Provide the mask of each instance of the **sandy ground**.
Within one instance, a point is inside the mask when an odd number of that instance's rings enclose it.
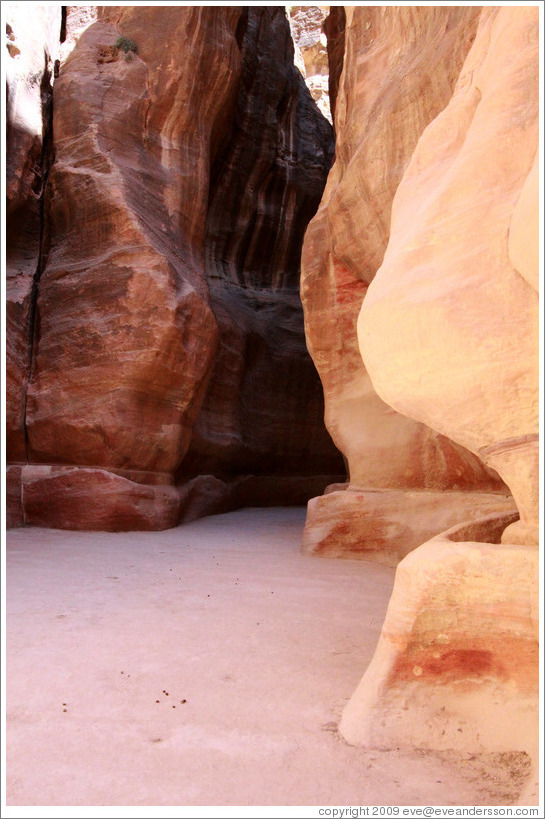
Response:
[[[360,561],[320,559],[299,554],[305,509],[247,509],[209,518],[161,533],[79,533],[33,528],[10,531],[7,536],[7,806],[215,806],[504,805],[516,802],[525,771],[513,780],[509,759],[461,759],[399,750],[380,752],[348,746],[336,731],[339,716],[373,654],[393,584],[394,570]]]

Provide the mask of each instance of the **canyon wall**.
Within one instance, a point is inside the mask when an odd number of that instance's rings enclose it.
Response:
[[[324,386],[326,425],[348,464],[349,485],[330,487],[325,495],[310,501],[304,537],[304,550],[322,555],[359,557],[393,564],[426,539],[468,517],[513,507],[508,491],[494,470],[486,467],[476,455],[439,431],[394,410],[379,397],[360,355],[357,333],[358,314],[388,246],[392,201],[423,130],[448,104],[464,61],[476,35],[480,12],[477,7],[346,7],[345,52],[331,49],[331,74],[339,76],[338,62],[345,59],[335,101],[336,157],[318,213],[308,227],[303,248],[301,292],[305,309],[307,341]],[[385,332],[394,341],[405,319],[401,316]]]
[[[392,212],[392,231],[383,263],[365,301],[359,319],[360,348],[376,389],[392,406],[446,434],[481,457],[492,468],[498,471],[513,493],[521,517],[506,542],[538,543],[538,205],[538,122],[537,9],[489,10],[481,13],[478,38],[466,60],[450,103],[424,132],[397,191]]]
[[[302,503],[345,468],[323,425],[323,401],[318,378],[306,351],[298,286],[300,248],[304,231],[319,202],[334,149],[331,128],[316,108],[295,66],[288,22],[282,8],[99,7],[95,15],[69,6],[63,33],[77,32],[64,53],[54,84],[52,127],[40,130],[49,138],[47,186],[39,190],[34,245],[17,241],[17,227],[8,232],[8,245],[25,247],[31,295],[23,317],[24,296],[15,293],[10,348],[17,360],[7,397],[12,419],[8,430],[10,522],[87,529],[161,529],[198,515],[243,504]],[[18,196],[26,208],[31,196],[25,191]],[[43,62],[43,44],[34,49]]]
[[[323,396],[319,380],[306,348],[302,308],[299,293],[300,257],[304,231],[319,202],[333,154],[333,139],[331,125],[319,114],[293,61],[293,45],[283,9],[249,9],[242,41],[242,65],[233,125],[214,161],[205,233],[206,273],[212,308],[220,330],[219,347],[201,412],[194,427],[190,448],[179,469],[186,480],[203,473],[218,477],[239,496],[241,505],[307,500],[312,474],[345,473],[341,457],[332,458],[332,446],[323,424]],[[236,478],[245,474],[253,475],[252,480]]]
[[[539,13],[536,7],[346,8],[345,52],[335,114],[336,158],[319,211],[304,237],[302,289],[309,346],[324,384],[327,426],[349,462],[349,488],[335,487],[309,505],[304,547],[311,551],[384,559],[384,550],[399,558],[404,550],[393,544],[402,525],[412,528],[412,545],[398,566],[392,597],[374,658],[343,714],[339,730],[350,743],[379,748],[456,749],[459,754],[509,753],[514,767],[530,757],[534,766],[521,804],[532,804],[537,798],[539,673],[538,525],[538,79]],[[499,474],[514,497],[503,496]]]
[[[322,7],[291,7],[292,25],[300,32],[300,63],[308,77],[325,77],[322,25],[328,36],[330,106],[336,135],[335,158],[318,211],[305,232],[301,282],[306,338],[322,384],[305,349],[299,289],[299,255],[307,224],[317,208],[333,155],[333,130],[318,110],[294,62],[288,22],[282,7],[66,7],[43,7],[30,22],[23,4],[14,4],[7,20],[7,391],[8,523],[91,529],[158,529],[237,505],[309,502],[303,547],[307,552],[399,563],[391,602],[375,656],[341,718],[341,734],[351,743],[386,748],[406,746],[472,753],[497,752],[536,757],[538,625],[537,564],[538,520],[538,10],[531,7],[334,7],[325,21]],[[313,95],[324,102],[324,80],[318,79]],[[313,19],[313,35],[305,40],[306,19]]]

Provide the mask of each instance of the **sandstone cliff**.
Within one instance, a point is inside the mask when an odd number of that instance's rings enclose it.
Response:
[[[522,518],[506,542],[538,543],[538,244],[537,221],[538,205],[537,174],[538,126],[537,9],[492,9],[481,12],[478,39],[466,60],[449,105],[424,132],[396,194],[392,215],[392,232],[382,266],[369,291],[358,322],[361,350],[377,390],[392,406],[432,426],[473,451],[500,473],[512,491]]]
[[[250,502],[302,502],[328,479],[312,476],[342,474],[343,464],[322,425],[323,407],[319,382],[305,348],[298,288],[299,255],[304,229],[318,204],[332,156],[332,130],[316,109],[294,65],[288,22],[282,9],[179,7],[102,7],[61,64],[54,86],[53,161],[42,199],[41,237],[28,268],[35,277],[35,306],[19,345],[26,370],[8,392],[8,402],[17,414],[9,434],[13,512],[27,523],[76,528],[165,528],[188,516]],[[181,468],[200,419],[186,468]]]
[[[423,130],[449,102],[461,67],[474,39],[480,14],[479,8],[401,7],[347,7],[344,64],[335,105],[336,157],[319,210],[305,235],[302,266],[302,289],[308,344],[324,386],[327,428],[348,462],[349,488],[335,487],[309,505],[304,543],[306,550],[332,556],[349,555],[394,563],[427,538],[479,511],[490,512],[504,508],[507,491],[499,478],[472,453],[435,430],[398,413],[379,398],[362,361],[357,338],[357,318],[368,289],[382,261],[389,240],[391,202]],[[385,331],[393,341],[405,320],[403,316]],[[338,51],[332,54],[332,64],[343,56]]]
[[[306,348],[299,290],[299,266],[302,240],[307,224],[316,209],[332,159],[333,141],[330,125],[318,113],[293,62],[293,46],[283,9],[249,9],[241,42],[242,68],[232,127],[216,157],[213,168],[205,235],[206,276],[210,290],[210,302],[220,329],[220,342],[207,393],[194,429],[190,449],[179,470],[186,478],[205,473],[221,478],[246,503],[266,503],[268,499],[289,500],[290,492],[302,502],[309,475],[332,471],[331,447],[323,423],[323,400],[320,384]],[[256,479],[239,481],[236,475],[253,474]],[[339,457],[335,467],[340,474],[345,470]],[[296,490],[301,476],[307,476],[300,489]]]
[[[349,461],[351,484],[344,492],[333,491],[309,506],[307,530],[311,548],[324,542],[334,553],[341,535],[353,550],[361,548],[362,520],[372,519],[362,533],[371,541],[384,532],[386,547],[397,535],[395,527],[413,520],[413,550],[399,564],[390,605],[374,658],[342,716],[340,731],[350,743],[382,748],[405,747],[456,749],[459,754],[503,752],[535,765],[522,804],[532,804],[537,797],[538,699],[538,360],[538,65],[539,17],[537,8],[416,8],[347,9],[346,47],[336,112],[337,156],[319,212],[308,229],[303,254],[305,315],[310,346],[324,384],[328,428]],[[499,486],[494,469],[511,489],[517,507],[492,510],[481,494]],[[426,535],[426,525],[446,523],[448,515],[427,490],[435,488],[453,512],[456,499],[474,497],[474,507],[460,503],[457,524]],[[336,532],[320,506],[338,515]]]
[[[318,204],[332,156],[332,130],[320,115],[294,65],[288,22],[281,8],[201,7],[68,7],[68,20],[49,7],[35,18],[43,34],[38,38],[16,4],[8,26],[8,283],[8,510],[13,522],[91,529],[160,529],[202,514],[246,503],[299,502],[323,489],[327,473],[341,473],[341,462],[322,426],[321,388],[305,350],[298,290],[299,253],[306,226]],[[472,753],[496,751],[536,756],[538,624],[537,564],[538,482],[537,292],[538,288],[538,13],[534,7],[335,7],[327,21],[331,110],[335,115],[336,157],[319,210],[305,235],[302,286],[307,340],[324,388],[326,425],[349,466],[349,484],[335,484],[309,504],[304,549],[321,553],[401,563],[375,657],[340,720],[347,741],[386,748],[404,745]],[[300,53],[306,74],[323,77],[324,44],[316,29]],[[323,22],[321,7],[291,7],[294,18]],[[65,37],[58,74],[50,96],[56,43]]]

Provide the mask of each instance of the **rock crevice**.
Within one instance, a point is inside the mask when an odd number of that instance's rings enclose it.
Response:
[[[39,280],[43,272],[47,255],[47,235],[45,229],[43,194],[52,159],[52,93],[51,86],[54,69],[54,57],[60,36],[61,22],[60,9],[37,8],[33,26],[29,25],[25,8],[20,4],[11,7],[6,13],[6,44],[8,55],[6,62],[6,256],[6,454],[8,463],[20,464],[27,460],[28,442],[26,423],[26,392],[33,365],[33,347],[36,325],[36,305]]]
[[[37,305],[40,279],[47,263],[49,239],[47,229],[47,221],[45,213],[45,193],[50,169],[54,159],[53,118],[53,90],[51,81],[53,75],[52,56],[45,53],[44,69],[40,87],[40,97],[42,113],[42,141],[40,161],[35,173],[35,179],[32,186],[32,190],[38,200],[38,256],[35,272],[33,276],[29,299],[28,334],[28,347],[29,357],[26,381],[27,385],[32,380],[35,349],[35,340],[38,336],[37,319]],[[29,447],[28,433],[26,421],[27,411],[27,392],[25,389],[22,411],[23,430],[25,445],[25,459],[28,459]],[[62,42],[62,19],[59,34],[59,42]]]

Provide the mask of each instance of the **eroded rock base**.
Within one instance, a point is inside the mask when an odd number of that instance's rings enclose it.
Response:
[[[304,506],[310,497],[323,490],[337,476],[327,475],[243,475],[230,480],[222,480],[210,474],[201,475],[183,484],[177,484],[169,473],[129,470],[114,471],[100,468],[62,465],[25,464],[8,466],[6,485],[6,521],[8,529],[25,525],[45,526],[49,528],[88,531],[160,531],[207,515],[224,513],[242,507]]]
[[[395,566],[399,561],[425,541],[462,520],[475,519],[495,513],[512,513],[512,520],[518,519],[515,503],[509,494],[499,492],[465,491],[384,490],[349,488],[336,490],[310,500],[307,507],[307,515],[302,547],[304,552],[325,557],[359,559]]]
[[[466,526],[456,526],[417,548],[399,564],[389,607],[375,654],[357,690],[344,710],[340,726],[341,733],[350,744],[385,749],[411,747],[438,751],[455,750],[467,753],[527,753],[537,771],[539,695],[539,649],[538,550],[533,546],[498,543],[508,518],[492,515]],[[492,542],[477,542],[474,538],[488,533]],[[538,791],[533,780],[527,794]]]

